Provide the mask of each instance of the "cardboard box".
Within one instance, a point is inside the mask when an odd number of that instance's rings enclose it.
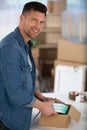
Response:
[[[60,29],[55,28],[51,29],[47,28],[49,29],[44,29],[42,33],[39,35],[39,39],[40,43],[52,44],[56,44],[57,45],[58,38],[59,40],[61,37],[61,33]]]
[[[59,32],[60,33],[56,32],[48,32],[50,33],[46,33],[45,41],[43,42],[46,42],[48,44],[57,44],[57,40],[61,38],[61,33]]]
[[[68,113],[69,114],[63,115],[65,114],[61,114],[50,116],[41,115],[39,122],[40,125],[50,127],[57,127],[64,128],[68,128],[68,127],[70,124],[70,120],[71,118],[75,120],[77,122],[79,122],[80,117],[81,113],[75,108],[71,105],[70,106]]]
[[[48,13],[57,14],[63,13],[62,12],[62,11],[66,10],[66,5],[67,1],[65,0],[48,0]]]
[[[54,15],[56,14],[52,15],[54,14],[47,14],[46,19],[45,28],[61,28],[62,24],[61,26],[62,22],[62,18],[60,14]]]
[[[87,65],[87,44],[79,43],[77,43],[70,41],[62,39],[59,39],[58,41],[58,45],[57,49],[58,47],[57,55],[57,59],[60,60],[68,61],[75,62],[84,63],[85,64],[86,63]]]

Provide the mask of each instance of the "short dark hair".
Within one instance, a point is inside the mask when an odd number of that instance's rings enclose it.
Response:
[[[22,14],[24,14],[32,10],[37,11],[38,11],[45,14],[46,17],[47,7],[45,5],[39,2],[32,1],[34,2],[29,2],[24,5],[22,12]]]

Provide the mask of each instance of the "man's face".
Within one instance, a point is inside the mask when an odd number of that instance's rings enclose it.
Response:
[[[30,12],[24,15],[21,15],[20,19],[20,23],[22,31],[22,33],[24,37],[24,38],[28,39],[29,37],[29,40],[36,37],[37,36],[42,32],[44,26],[45,20],[46,18],[44,13],[39,13],[41,12],[31,10]]]

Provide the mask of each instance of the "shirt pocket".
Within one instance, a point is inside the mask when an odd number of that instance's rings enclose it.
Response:
[[[21,66],[21,84],[23,88],[24,89],[28,89],[26,90],[32,91],[33,87],[32,81],[32,77],[30,69],[30,66],[28,65],[24,66]]]

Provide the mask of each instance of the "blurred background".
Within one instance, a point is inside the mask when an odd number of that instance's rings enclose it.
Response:
[[[57,76],[56,81],[55,80],[55,69],[57,65],[66,65],[71,66],[74,68],[76,66],[87,65],[87,15],[87,0],[34,0],[40,2],[41,2],[46,5],[48,9],[45,26],[43,32],[36,38],[32,40],[32,41],[34,45],[33,50],[33,54],[37,71],[37,79],[36,83],[39,87],[42,92],[50,92],[54,91],[55,84],[54,81],[56,82],[61,83]],[[18,24],[19,22],[19,18],[24,4],[27,2],[34,1],[32,0],[0,0],[0,40],[10,32],[14,30]],[[85,90],[87,90],[87,85],[85,82]],[[65,80],[66,78],[66,74],[64,78]],[[87,76],[84,76],[86,80]],[[64,86],[65,88],[65,83]]]

